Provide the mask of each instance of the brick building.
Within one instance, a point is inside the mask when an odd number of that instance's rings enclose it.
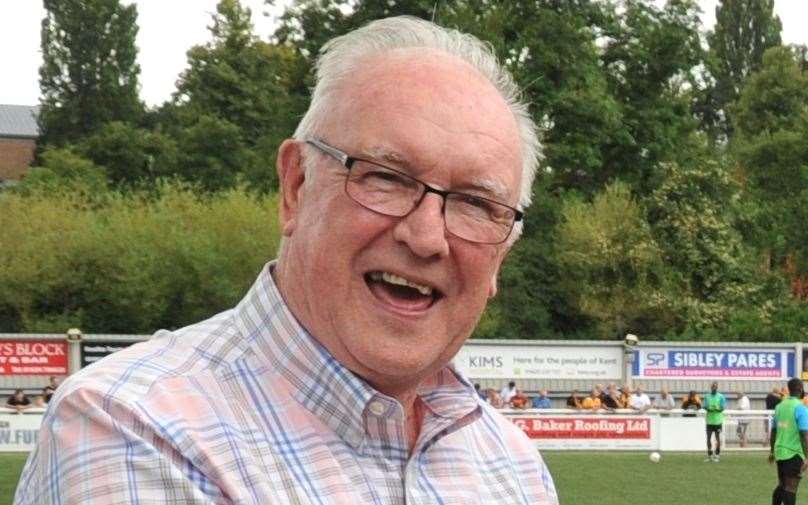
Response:
[[[27,171],[33,159],[38,131],[37,120],[38,106],[6,105],[0,103],[0,185],[12,181],[19,180]]]

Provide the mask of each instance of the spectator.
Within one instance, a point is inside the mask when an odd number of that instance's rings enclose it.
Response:
[[[485,394],[481,389],[481,387],[479,383],[475,383],[474,386],[476,394],[477,392],[478,397],[484,401],[487,399]]]
[[[601,403],[604,408],[611,410],[621,408],[620,395],[618,391],[615,383],[610,383],[607,390],[605,394],[601,395]]]
[[[766,410],[774,410],[779,402],[780,402],[782,398],[781,391],[777,386],[773,387],[771,392],[768,393],[765,399],[765,404]]]
[[[45,403],[49,402],[53,394],[59,385],[59,381],[57,377],[51,376],[49,379],[49,383],[44,387],[43,391],[43,395]]]
[[[740,447],[746,447],[747,443],[747,432],[749,424],[748,418],[740,416],[738,420],[736,431],[739,441]],[[747,411],[751,409],[750,401],[748,397],[743,391],[738,394],[737,404],[736,409],[742,411]]]
[[[651,401],[649,397],[643,390],[642,386],[638,386],[634,392],[631,396],[629,400],[629,407],[642,413],[643,413],[651,407]]]
[[[620,408],[630,408],[631,398],[631,387],[627,384],[625,384],[621,387],[619,401]]]
[[[675,406],[675,401],[673,397],[669,392],[667,388],[663,386],[659,394],[654,399],[653,405],[656,409],[665,410],[672,410]]]
[[[527,409],[530,404],[530,400],[526,394],[521,390],[517,389],[515,393],[508,402],[511,408],[518,409]]]
[[[682,415],[684,416],[693,417],[697,416],[695,411],[701,409],[702,405],[701,400],[694,390],[691,390],[686,398],[685,397],[681,405],[681,409],[685,410],[690,412]]]
[[[45,408],[48,406],[47,405],[44,394],[42,395],[37,395],[34,399],[32,405],[32,407],[37,408]]]
[[[507,385],[502,388],[499,394],[502,399],[504,403],[508,404],[517,391],[516,387],[516,383],[514,381],[510,381]]]
[[[601,408],[601,401],[598,394],[597,390],[593,388],[589,396],[585,398],[582,402],[582,408],[586,409],[597,410]]]
[[[22,389],[17,389],[12,396],[8,398],[6,403],[6,407],[15,409],[19,413],[31,407],[31,402],[25,394]]]
[[[504,403],[502,400],[502,398],[496,390],[492,389],[487,389],[487,396],[486,401],[493,407],[499,409],[504,408]]]
[[[570,408],[578,409],[582,408],[582,401],[579,395],[578,390],[573,390],[569,396],[566,401],[566,406]]]
[[[538,397],[533,398],[532,403],[532,407],[536,409],[548,409],[552,408],[552,403],[548,395],[547,390],[541,390]]]

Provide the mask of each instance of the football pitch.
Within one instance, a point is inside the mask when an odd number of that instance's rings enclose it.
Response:
[[[659,463],[649,462],[647,453],[631,452],[556,452],[545,451],[544,456],[553,474],[559,492],[561,505],[753,505],[770,503],[770,494],[776,482],[775,468],[766,463],[766,452],[723,453],[721,463],[704,463],[702,453],[664,453]],[[0,453],[0,505],[9,505],[27,454]]]

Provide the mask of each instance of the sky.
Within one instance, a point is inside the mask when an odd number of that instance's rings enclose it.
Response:
[[[150,106],[158,105],[169,99],[178,76],[186,66],[186,51],[194,45],[204,43],[210,39],[208,30],[217,0],[134,0],[138,8],[138,61],[141,67],[141,98]],[[40,44],[40,23],[45,14],[40,0],[5,0],[0,3],[0,66],[3,70],[0,76],[0,104],[35,105],[39,101],[38,70],[41,63]],[[783,24],[782,36],[785,43],[808,44],[808,0],[775,0],[775,9]],[[241,0],[243,5],[251,9],[257,34],[265,39],[272,31],[281,9],[276,8],[270,12],[262,0]],[[700,0],[705,30],[715,23],[714,9],[719,0]],[[287,4],[287,0],[275,3],[280,5]]]

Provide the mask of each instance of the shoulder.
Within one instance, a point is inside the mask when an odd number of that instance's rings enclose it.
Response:
[[[51,411],[56,410],[63,398],[81,391],[89,392],[91,396],[113,398],[122,403],[136,402],[148,396],[155,384],[183,376],[187,377],[206,372],[226,368],[238,356],[246,350],[238,345],[239,339],[234,337],[237,331],[231,321],[229,310],[200,323],[171,332],[163,330],[156,333],[150,340],[136,344],[102,359],[68,378],[54,393]]]

